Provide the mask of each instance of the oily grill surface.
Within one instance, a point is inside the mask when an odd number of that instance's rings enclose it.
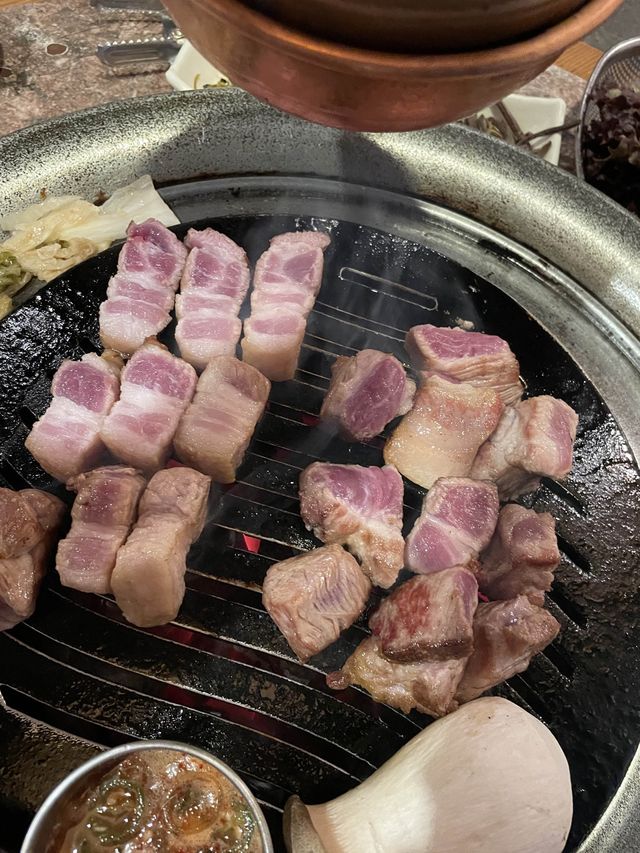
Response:
[[[573,473],[563,486],[548,481],[528,503],[557,517],[562,561],[547,605],[562,625],[562,635],[520,675],[497,691],[528,709],[550,726],[569,758],[574,783],[575,817],[568,849],[577,849],[616,791],[640,737],[640,715],[635,698],[639,654],[636,644],[639,596],[637,512],[640,505],[640,476],[622,432],[594,388],[561,346],[509,296],[460,265],[415,242],[349,222],[287,216],[230,216],[189,224],[217,228],[245,246],[253,263],[275,233],[302,227],[330,230],[323,285],[310,320],[295,381],[273,385],[268,407],[234,485],[215,489],[204,534],[189,554],[185,601],[175,623],[145,631],[126,624],[111,598],[87,595],[60,587],[54,572],[46,580],[34,617],[0,637],[0,765],[12,771],[0,774],[0,846],[16,849],[33,810],[55,781],[95,750],[137,738],[161,737],[185,741],[210,750],[240,772],[264,806],[277,849],[281,849],[280,810],[292,791],[312,802],[334,797],[365,778],[429,720],[378,705],[357,688],[337,694],[326,688],[324,674],[339,667],[366,633],[366,617],[308,665],[299,664],[261,605],[260,584],[269,565],[317,544],[300,521],[297,488],[299,471],[315,460],[380,465],[382,440],[350,445],[332,437],[315,424],[334,358],[371,347],[391,352],[407,363],[402,340],[411,324],[471,321],[476,329],[504,336],[518,357],[529,394],[549,393],[565,399],[581,415]],[[118,247],[78,267],[35,296],[0,325],[0,485],[20,488],[31,485],[64,494],[23,449],[28,429],[48,405],[50,380],[62,359],[99,349],[98,308],[116,264]],[[405,496],[405,532],[417,516],[423,491],[408,483]],[[161,338],[172,344],[171,328]],[[174,229],[183,237],[188,225]]]

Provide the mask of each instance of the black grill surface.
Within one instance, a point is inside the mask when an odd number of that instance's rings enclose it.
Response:
[[[261,605],[260,584],[269,565],[318,544],[300,521],[297,488],[299,471],[316,459],[380,465],[383,439],[353,446],[331,437],[316,422],[334,358],[369,346],[391,352],[406,363],[403,336],[412,324],[472,322],[473,328],[505,336],[519,359],[529,395],[549,393],[566,400],[580,415],[574,470],[566,484],[546,482],[528,504],[557,518],[562,560],[547,606],[563,625],[560,637],[523,673],[498,690],[549,724],[568,756],[574,781],[575,817],[568,849],[576,849],[614,794],[639,741],[639,473],[623,434],[595,389],[558,342],[501,290],[424,246],[348,222],[287,217],[236,217],[191,223],[197,227],[213,226],[243,244],[254,262],[274,234],[302,227],[328,229],[334,239],[327,253],[323,287],[309,322],[296,380],[273,385],[269,405],[234,485],[214,491],[205,533],[190,551],[185,602],[175,623],[144,631],[126,624],[110,597],[84,595],[61,587],[52,572],[44,586],[35,615],[0,638],[0,845],[16,850],[34,809],[57,780],[97,749],[137,738],[172,738],[208,748],[240,772],[264,806],[277,849],[283,849],[280,826],[282,806],[293,791],[312,802],[334,797],[364,779],[430,720],[376,704],[358,688],[335,694],[326,687],[323,674],[338,667],[366,633],[365,618],[308,665],[299,664]],[[48,406],[50,381],[61,360],[99,349],[98,308],[117,262],[117,247],[63,275],[0,324],[0,486],[46,488],[69,499],[23,449],[30,425]],[[408,529],[418,513],[422,491],[407,482],[405,522]],[[171,329],[161,337],[171,346]]]

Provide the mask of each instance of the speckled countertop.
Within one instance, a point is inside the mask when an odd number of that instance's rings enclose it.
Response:
[[[120,99],[171,90],[162,68],[142,73],[115,74],[99,61],[95,53],[98,43],[162,35],[163,23],[123,13],[98,11],[88,0],[44,1],[0,8],[0,133],[6,134],[32,123],[60,114]],[[585,85],[583,80],[558,67],[553,66],[521,90],[525,94],[562,97],[567,104],[567,121],[576,112]],[[566,133],[560,163],[567,169],[573,169],[573,135]]]

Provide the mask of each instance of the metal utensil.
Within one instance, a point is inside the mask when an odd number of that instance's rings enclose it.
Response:
[[[169,15],[162,3],[157,0],[91,0],[91,5],[100,12],[109,13],[115,13],[132,18],[140,18],[146,20],[160,21],[171,20]]]
[[[96,53],[102,63],[113,69],[120,70],[127,66],[151,65],[153,63],[168,63],[174,58],[184,40],[182,33],[174,28],[172,35],[122,41],[108,42],[97,47]]]
[[[587,83],[580,110],[580,120],[576,136],[575,149],[576,172],[579,178],[584,178],[583,155],[583,143],[587,128],[591,121],[598,116],[599,111],[592,95],[597,88],[611,86],[640,87],[640,37],[635,37],[624,41],[616,45],[604,54],[595,67]]]

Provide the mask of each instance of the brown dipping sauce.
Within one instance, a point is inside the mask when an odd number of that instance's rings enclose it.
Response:
[[[132,754],[96,780],[68,805],[59,821],[46,853],[264,853],[253,813],[243,796],[225,776],[213,767],[197,758],[172,750],[149,749]]]

